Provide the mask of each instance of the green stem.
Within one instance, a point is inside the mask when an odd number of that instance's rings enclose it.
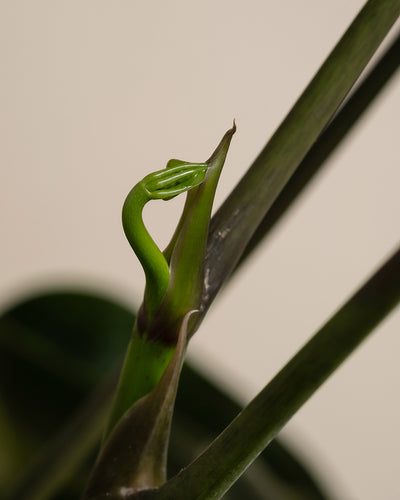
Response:
[[[117,495],[124,499],[130,492],[157,487],[166,482],[167,453],[174,405],[182,366],[187,345],[187,327],[189,318],[196,311],[190,311],[183,319],[176,348],[173,356],[156,387],[144,397],[137,401],[125,414],[113,431],[103,447],[97,459],[91,475],[83,498],[88,499],[99,496],[110,497]]]
[[[147,316],[152,317],[162,300],[168,287],[169,277],[169,266],[162,253],[149,234],[143,222],[142,215],[143,209],[146,203],[151,199],[148,194],[142,183],[139,183],[131,190],[126,199],[123,208],[122,215],[123,227],[127,238],[131,246],[142,265],[146,278],[145,300],[147,308]]]
[[[108,422],[105,431],[104,438],[107,438],[114,427],[123,415],[134,403],[153,389],[157,384],[160,379],[174,352],[175,346],[166,344],[162,342],[151,340],[139,333],[137,329],[137,323],[135,323],[133,334],[128,347],[126,355]]]
[[[375,274],[319,331],[288,363],[195,461],[159,489],[129,497],[131,499],[186,500],[189,491],[191,500],[212,500],[220,498],[271,441],[286,423],[335,370],[369,334],[376,326],[400,301],[400,249]]]

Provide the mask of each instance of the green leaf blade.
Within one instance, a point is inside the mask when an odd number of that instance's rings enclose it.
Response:
[[[400,14],[400,0],[369,0],[345,33],[253,164],[217,212],[211,221],[206,260],[207,287],[204,292],[202,302],[202,310],[206,311],[222,285],[232,272],[249,241],[265,215],[313,144],[329,122],[374,53]]]
[[[297,198],[325,165],[326,161],[346,137],[349,132],[360,120],[364,115],[368,107],[387,85],[395,74],[400,65],[400,33],[353,92],[318,138],[262,220],[249,242],[239,261],[238,266],[245,261],[261,240],[268,236],[272,229]]]
[[[311,339],[249,404],[218,437],[194,462],[159,489],[142,496],[132,496],[131,499],[184,500],[186,492],[190,491],[192,500],[215,500],[220,498],[256,458],[294,414],[369,334],[375,327],[400,302],[400,249],[365,283],[365,284]]]

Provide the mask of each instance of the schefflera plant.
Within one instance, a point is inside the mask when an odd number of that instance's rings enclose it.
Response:
[[[123,227],[128,241],[142,264],[146,278],[144,299],[135,323],[104,436],[103,444],[86,489],[85,498],[120,498],[144,490],[158,487],[166,481],[166,466],[169,437],[174,404],[181,369],[189,336],[195,331],[204,287],[204,267],[210,219],[216,188],[232,137],[236,130],[234,122],[209,159],[203,163],[192,163],[174,159],[168,162],[166,168],[148,175],[131,190],[124,203],[122,214]],[[180,220],[169,244],[162,253],[143,224],[142,213],[145,203],[156,199],[169,200],[186,191],[187,197]]]

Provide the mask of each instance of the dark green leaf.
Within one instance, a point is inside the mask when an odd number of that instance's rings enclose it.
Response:
[[[369,0],[323,64],[317,73],[253,164],[211,220],[205,267],[207,282],[203,296],[201,310],[206,312],[220,288],[234,269],[255,231],[282,190],[318,137],[330,121],[364,68],[400,14],[400,0]]]
[[[131,495],[130,499],[163,500],[186,500],[186,492],[190,491],[192,500],[217,500],[229,489],[300,407],[304,404],[332,373],[372,331],[400,301],[400,250],[398,250],[333,316],[246,407],[203,453],[186,468],[157,490]]]
[[[35,445],[25,454],[18,453],[18,459],[8,479],[8,484],[15,483],[6,500],[45,500],[68,500],[79,497],[87,480],[94,458],[94,454],[100,440],[102,423],[107,412],[116,376],[107,372],[105,381],[89,395],[80,394],[79,403],[73,403],[62,420],[54,423],[48,435],[33,427],[31,431]],[[57,332],[64,332],[67,338],[70,328],[94,342],[99,338],[107,350],[106,336],[111,343],[120,343],[119,347],[115,346],[115,360],[121,359],[135,316],[126,309],[96,296],[69,292],[42,295],[25,301],[4,314],[0,321],[2,335],[7,335],[3,318],[12,318],[14,325],[13,334],[17,336],[29,326],[36,334],[38,339],[46,338],[57,343]],[[176,403],[176,418],[173,423],[169,456],[169,477],[186,465],[209,443],[215,438],[240,410],[240,406],[191,367],[184,365]],[[298,492],[302,500],[321,500],[325,498],[304,468],[283,445],[275,441],[262,455],[256,468],[256,473],[251,472],[234,486],[226,498],[234,500],[243,498],[254,500],[281,500],[282,496],[273,492],[292,491]],[[21,387],[12,397],[13,402],[7,398],[3,402],[17,409],[24,408],[24,422],[10,421],[19,438],[23,432],[25,425],[30,425],[30,407],[24,407],[25,389]],[[44,412],[59,415],[58,400],[54,398],[47,401],[43,408],[42,416],[48,418]],[[47,371],[40,361],[33,363],[47,385],[54,377],[53,370]],[[14,449],[12,444],[2,438],[1,456],[7,457],[7,465]],[[38,360],[33,341],[30,349],[25,352],[24,359]],[[6,344],[1,344],[2,357],[9,353],[13,359],[19,356],[15,351],[9,352]],[[3,481],[0,495],[5,498],[2,492],[7,484]],[[104,352],[99,358],[109,357],[110,353]],[[14,378],[14,372],[9,371],[7,376]],[[264,496],[259,495],[260,486],[264,491]],[[5,381],[1,378],[2,395]],[[36,408],[31,409],[35,413],[40,407],[38,402]],[[71,348],[71,359],[75,354]],[[90,343],[87,338],[82,344]],[[109,367],[114,364],[110,358]],[[69,366],[74,370],[74,362]],[[40,387],[33,387],[40,392]]]
[[[318,138],[267,213],[251,238],[238,264],[244,262],[261,240],[267,236],[275,225],[298,197],[315,177],[322,167],[325,167],[325,162],[347,136],[350,131],[357,124],[373,101],[382,91],[399,68],[400,62],[400,34],[399,34],[362,81],[355,89],[326,128]]]
[[[1,442],[0,461],[4,464],[1,475],[0,494],[17,476],[19,467],[26,469],[26,464],[42,453],[49,454],[45,450],[64,427],[68,428],[67,435],[71,435],[70,422],[76,414],[82,412],[88,397],[97,390],[98,385],[117,365],[127,344],[134,318],[130,311],[104,298],[83,293],[74,293],[65,291],[41,295],[23,302],[3,314],[0,318],[0,411],[1,418],[0,435]]]

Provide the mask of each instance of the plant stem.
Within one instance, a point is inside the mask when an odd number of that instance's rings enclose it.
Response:
[[[109,417],[104,432],[103,441],[105,440],[123,415],[134,403],[153,389],[157,384],[161,377],[173,354],[175,347],[161,342],[149,340],[138,332],[137,326],[137,322],[135,322],[132,336],[128,345],[127,351],[116,390]]]

